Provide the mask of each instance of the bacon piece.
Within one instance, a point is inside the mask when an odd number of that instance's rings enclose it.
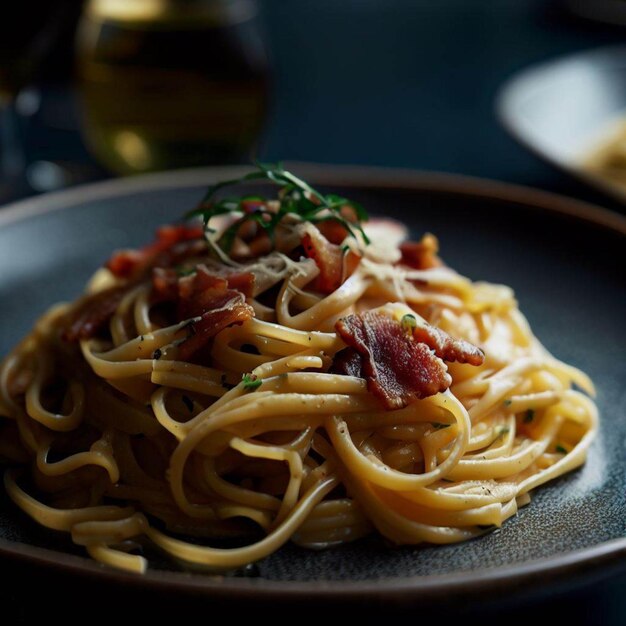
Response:
[[[252,272],[234,272],[225,274],[229,288],[239,291],[247,298],[252,297],[255,288],[256,278]]]
[[[152,274],[152,287],[151,300],[156,303],[161,302],[167,302],[176,301],[178,297],[178,285],[180,277],[174,269],[170,268],[154,268]]]
[[[211,296],[207,295],[208,291],[204,293],[203,304],[208,308],[200,315],[201,319],[190,324],[192,334],[180,344],[178,358],[182,360],[188,360],[196,354],[200,349],[205,347],[209,340],[226,327],[236,323],[242,323],[254,316],[254,310],[245,301],[243,295],[239,292],[224,288],[221,292],[219,286],[210,290]]]
[[[419,242],[411,241],[405,241],[400,244],[400,250],[402,254],[401,263],[414,269],[421,270],[429,269],[442,266],[443,262],[438,255],[439,244],[437,239],[433,234],[426,233]]]
[[[326,239],[332,244],[340,245],[344,241],[349,234],[347,229],[339,222],[335,220],[330,220],[318,223],[317,228]]]
[[[107,324],[128,290],[128,286],[115,286],[85,297],[75,310],[70,314],[67,325],[62,334],[63,339],[70,341],[76,341],[90,338],[97,334]]]
[[[180,278],[172,268],[154,268],[153,273],[153,300],[157,302],[175,302],[177,306],[177,317],[179,321],[200,317],[201,319],[193,324],[194,334],[181,345],[181,358],[186,358],[192,355],[205,345],[215,334],[230,324],[244,321],[254,315],[253,309],[245,303],[245,296],[251,294],[254,283],[254,275],[248,272],[232,272],[227,278],[212,275],[206,266],[198,266],[197,271],[191,276]],[[92,337],[105,327],[129,289],[129,285],[118,285],[86,297],[70,316],[62,336],[66,341],[75,341]],[[230,289],[231,285],[237,289]]]
[[[362,360],[362,375],[367,380],[368,390],[378,397],[388,409],[402,408],[415,399],[421,399],[446,390],[450,385],[452,380],[443,361],[433,354],[426,344],[417,342],[403,329],[401,324],[388,316],[373,311],[359,314],[352,314],[336,322],[335,328],[346,344],[357,351]]]
[[[455,339],[440,329],[429,324],[425,326],[417,325],[413,330],[413,336],[416,341],[424,343],[435,352],[435,354],[445,361],[455,361],[461,363],[468,363],[475,366],[481,365],[484,361],[484,352],[479,348],[464,340]]]
[[[335,355],[330,372],[332,373],[357,377],[362,378],[363,360],[360,354],[353,348],[349,347],[340,351]]]
[[[178,288],[179,292],[178,297],[178,319],[183,320],[202,315],[205,312],[221,306],[221,304],[216,304],[215,299],[224,295],[228,290],[228,284],[226,279],[211,274],[207,271],[198,267],[198,271],[191,275],[180,278]]]
[[[226,281],[227,288],[241,292],[245,297],[252,297],[255,284],[255,275],[250,272],[242,272],[222,270],[217,271],[211,270],[204,265],[198,265],[193,273],[188,276],[180,276],[173,268],[154,268],[152,276],[152,301],[157,302],[167,302],[177,301],[181,298],[192,302],[195,296],[202,298],[202,292],[215,286],[219,283]]]
[[[203,237],[203,230],[201,226],[168,225],[158,228],[155,241],[137,250],[122,250],[115,253],[105,265],[118,278],[129,278],[156,265],[169,266],[197,249],[195,245],[178,247],[178,243],[195,242]]]
[[[138,250],[129,249],[116,251],[110,259],[105,263],[105,267],[111,271],[116,277],[123,278],[130,277],[141,264],[145,256]]]
[[[320,270],[316,285],[317,289],[323,293],[331,293],[337,289],[341,284],[343,265],[343,252],[339,246],[329,242],[320,234],[311,231],[306,233],[302,239],[302,244],[306,255],[314,260]]]
[[[341,247],[330,242],[315,229],[311,229],[302,236],[302,244],[306,255],[314,260],[320,270],[315,287],[319,291],[328,295],[340,287],[344,279],[353,273],[360,261],[360,257],[350,250],[344,251]],[[344,273],[344,262],[346,271]]]
[[[179,321],[196,318],[201,318],[189,324],[191,335],[180,344],[178,359],[188,360],[207,345],[212,337],[231,324],[241,323],[254,315],[253,309],[246,303],[243,291],[251,293],[254,283],[254,276],[250,273],[229,273],[226,277],[213,274],[205,265],[199,265],[194,273],[180,278],[173,269],[155,268],[153,272],[153,297],[158,301],[168,301],[175,302]],[[241,290],[229,289],[231,285],[241,287]]]

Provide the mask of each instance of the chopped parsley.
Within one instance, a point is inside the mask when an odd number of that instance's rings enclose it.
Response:
[[[512,404],[512,400],[508,399],[505,399],[503,403],[505,407],[506,406],[510,406]]]
[[[253,390],[258,388],[264,382],[254,374],[244,374],[242,378],[243,385],[245,389],[249,389]]]
[[[431,425],[435,428],[433,429],[438,430],[446,428],[450,426],[452,424],[447,423],[437,422],[431,422]]]
[[[415,316],[411,314],[405,314],[401,320],[401,324],[403,331],[412,336],[414,330],[417,325],[417,321]]]
[[[158,348],[153,352],[152,357],[153,359],[157,360],[161,358],[162,356],[162,352],[160,348]]]
[[[523,421],[525,423],[529,423],[533,421],[535,413],[535,409],[528,409],[524,416]]]
[[[567,454],[568,451],[567,450],[563,445],[559,444],[558,443],[555,447],[556,452],[559,453],[563,454]]]

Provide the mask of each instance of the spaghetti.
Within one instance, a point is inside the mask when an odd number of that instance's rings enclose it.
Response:
[[[375,530],[396,544],[451,543],[475,537],[499,526],[528,501],[532,489],[583,464],[598,423],[592,384],[584,373],[552,357],[533,335],[509,287],[470,281],[442,263],[432,234],[410,243],[402,226],[387,220],[362,225],[363,210],[342,198],[323,196],[283,169],[262,167],[258,176],[281,184],[278,200],[254,196],[216,201],[221,186],[214,187],[198,212],[205,226],[164,227],[152,245],[115,254],[94,276],[80,300],[51,308],[0,366],[0,454],[9,463],[3,479],[10,498],[41,526],[66,532],[98,562],[141,573],[148,562],[139,552],[143,544],[154,545],[183,563],[219,570],[234,568],[262,559],[289,541],[308,548],[321,548],[359,539]]]

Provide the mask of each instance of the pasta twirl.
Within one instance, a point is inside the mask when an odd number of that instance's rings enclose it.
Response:
[[[325,548],[377,532],[398,544],[459,542],[500,526],[525,503],[533,489],[582,464],[598,424],[593,385],[584,373],[552,357],[534,336],[508,287],[471,281],[442,263],[432,234],[412,243],[401,225],[384,219],[365,224],[361,207],[336,196],[324,196],[281,168],[261,168],[259,176],[282,185],[277,200],[256,196],[215,200],[218,185],[198,211],[206,225],[161,228],[155,242],[139,250],[118,252],[95,275],[81,299],[51,308],[1,364],[0,380],[0,454],[8,463],[3,482],[14,503],[44,527],[66,532],[98,562],[142,573],[148,562],[136,549],[147,542],[185,563],[212,569],[236,568],[269,555],[289,541],[308,548]]]

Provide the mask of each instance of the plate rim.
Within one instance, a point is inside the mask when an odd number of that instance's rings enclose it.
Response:
[[[520,592],[539,574],[544,575],[543,583],[574,585],[593,578],[605,578],[625,568],[626,536],[578,550],[504,566],[426,576],[389,577],[385,579],[292,581],[227,577],[211,574],[147,569],[143,577],[105,567],[85,557],[0,538],[0,558],[18,560],[104,581],[173,590],[177,593],[203,594],[226,600],[247,596],[251,600],[260,601],[281,599],[302,600],[314,598],[324,600],[362,601],[367,598],[381,597],[413,603],[426,603],[445,594],[457,596],[490,595],[503,590]],[[530,208],[589,223],[626,237],[626,216],[584,201],[530,187],[470,176],[408,169],[352,165],[331,165],[293,161],[285,165],[318,184],[332,184],[379,189],[398,189],[466,195],[516,203]],[[84,202],[131,195],[147,190],[173,188],[180,189],[206,185],[221,178],[237,176],[250,170],[249,166],[234,165],[171,171],[92,183],[15,202],[0,208],[0,228],[47,213],[76,206]]]
[[[626,216],[597,204],[537,188],[498,180],[446,172],[381,166],[332,164],[298,161],[286,161],[284,166],[299,172],[303,177],[315,179],[316,184],[326,185],[331,184],[388,189],[409,189],[481,196],[487,196],[493,199],[531,205],[535,208],[584,220],[626,235]],[[243,175],[251,170],[251,165],[228,165],[203,167],[159,172],[78,185],[69,189],[47,193],[13,202],[0,206],[0,227],[38,215],[74,206],[82,202],[110,198],[139,193],[147,188],[151,190],[195,187],[209,184],[215,180]]]

